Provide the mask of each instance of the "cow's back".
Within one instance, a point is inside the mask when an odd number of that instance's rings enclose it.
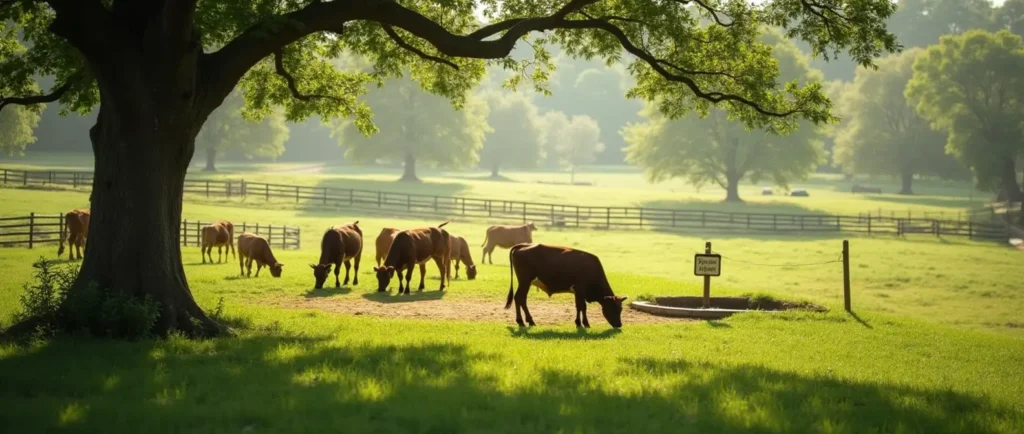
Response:
[[[254,250],[254,245],[257,239],[261,239],[263,238],[250,233],[244,233],[238,236],[237,247],[239,252],[244,255],[251,257]]]
[[[340,235],[344,251],[342,252],[346,258],[354,257],[360,253],[362,249],[362,234],[358,226],[352,225],[343,225],[334,228]]]
[[[561,246],[553,246],[541,244],[522,244],[514,246],[510,254],[514,269],[523,270],[528,274],[534,276],[544,284],[549,292],[566,292],[575,285],[580,284],[589,286],[595,284],[609,288],[603,268],[598,257],[588,252]],[[588,293],[588,300],[592,296]]]
[[[509,248],[517,244],[532,243],[532,234],[528,227],[524,225],[522,226],[492,226],[487,229],[487,238],[497,245],[503,248]]]

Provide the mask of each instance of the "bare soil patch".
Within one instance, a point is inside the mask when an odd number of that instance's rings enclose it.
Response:
[[[435,290],[422,293],[414,293],[408,296],[391,295],[383,296],[369,295],[362,297],[327,297],[278,299],[269,302],[279,307],[298,309],[316,309],[328,312],[355,315],[367,315],[376,317],[433,320],[462,320],[467,321],[515,323],[515,307],[505,310],[503,301],[445,300]],[[575,319],[574,302],[567,298],[564,303],[532,301],[529,305],[530,311],[537,325],[561,325],[572,324]],[[622,317],[623,325],[636,324],[654,324],[687,322],[692,320],[654,316],[624,306]],[[595,304],[588,305],[588,318],[592,326],[607,324],[603,317],[599,305]]]

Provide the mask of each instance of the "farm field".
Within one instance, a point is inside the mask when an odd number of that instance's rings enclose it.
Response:
[[[412,228],[441,221],[353,213],[279,201],[217,204],[211,199],[188,197],[182,218],[300,226],[302,249],[274,252],[285,265],[283,278],[239,278],[236,259],[214,265],[201,264],[198,247],[183,247],[185,270],[195,298],[209,312],[223,302],[222,320],[232,326],[238,336],[197,342],[181,338],[136,342],[65,338],[23,346],[0,341],[0,425],[18,427],[20,432],[315,432],[611,432],[1018,433],[1024,428],[1024,295],[1019,284],[1020,254],[1001,245],[918,236],[903,240],[890,237],[852,237],[853,316],[842,311],[842,264],[787,266],[838,260],[842,237],[565,230],[540,229],[534,241],[578,247],[599,254],[617,295],[699,295],[702,281],[692,275],[692,256],[708,238],[725,258],[722,276],[713,280],[713,295],[760,293],[790,300],[806,300],[828,306],[830,313],[789,312],[738,315],[722,321],[669,320],[625,310],[623,330],[611,330],[595,307],[588,310],[593,329],[575,330],[571,297],[531,291],[530,305],[539,326],[522,330],[514,325],[514,311],[503,309],[509,274],[507,250],[496,250],[493,265],[481,265],[477,281],[454,280],[449,291],[437,292],[437,269],[428,264],[426,291],[405,296],[375,293],[372,240],[383,226]],[[317,261],[320,235],[327,226],[359,220],[367,241],[357,285],[314,290],[308,263]],[[32,249],[0,248],[0,325],[10,325],[24,284],[31,282],[36,258],[56,258],[56,245]],[[86,192],[1,188],[2,215],[57,213],[88,204]],[[407,186],[387,181],[393,174],[297,174],[283,182],[372,182],[404,192]],[[453,221],[446,229],[466,237],[477,262],[486,223]],[[572,190],[606,188],[522,184],[520,188],[562,191],[560,200],[612,200],[599,194],[586,198]],[[481,180],[449,181],[465,186],[453,194],[505,195]],[[643,194],[688,197],[660,187],[619,198],[622,202]],[[414,188],[432,188],[438,176]],[[837,201],[856,196],[835,191]],[[718,206],[708,191],[707,206]]]

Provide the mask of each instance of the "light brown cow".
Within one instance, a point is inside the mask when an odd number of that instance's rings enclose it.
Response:
[[[471,256],[470,250],[467,241],[461,236],[450,234],[450,251],[451,261],[455,267],[455,278],[459,279],[460,262],[466,264],[467,275],[468,280],[475,280],[477,273],[477,269]]]
[[[426,271],[425,263],[432,258],[438,267],[441,278],[440,292],[445,289],[446,280],[450,280],[450,235],[442,228],[449,222],[445,222],[435,227],[417,229],[402,231],[397,234],[393,243],[382,266],[374,268],[379,283],[378,292],[383,292],[387,291],[391,279],[397,271],[399,284],[399,293],[409,294],[413,269],[418,264],[421,276],[419,287],[421,291],[425,288],[424,280]],[[404,288],[402,272],[406,271]]]
[[[233,226],[230,222],[219,220],[210,225],[204,226],[201,230],[201,253],[203,257],[203,263],[206,264],[206,258],[208,255],[212,264],[212,247],[218,247],[218,263],[222,262],[221,256],[223,247],[224,259],[227,259],[227,253],[229,249],[233,257],[236,257],[233,240]]]
[[[376,263],[378,267],[380,266],[386,257],[389,250],[397,234],[402,231],[395,228],[383,228],[376,240]]]
[[[82,254],[88,234],[91,212],[87,209],[76,209],[65,214],[65,229],[60,235],[60,243],[58,251],[58,256],[62,255],[65,249],[64,244],[66,239],[69,249],[69,260],[76,259],[75,254],[77,254],[77,259],[82,259]]]
[[[493,251],[496,246],[504,248],[510,248],[518,244],[528,243],[532,243],[532,232],[538,230],[532,221],[526,224],[517,226],[511,226],[499,225],[491,226],[487,229],[483,247],[482,263],[486,263],[489,258],[492,265],[493,263]]]
[[[335,287],[341,287],[339,276],[341,266],[343,262],[346,269],[346,277],[343,284],[348,285],[353,258],[355,263],[355,269],[353,285],[358,285],[358,273],[363,245],[361,229],[357,222],[330,228],[323,235],[321,245],[321,254],[318,264],[309,264],[314,271],[315,289],[322,289],[333,264],[336,281]]]
[[[240,267],[240,274],[249,277],[252,273],[252,265],[255,261],[257,265],[256,277],[258,277],[260,271],[264,266],[268,267],[272,276],[276,278],[281,276],[282,268],[284,264],[278,262],[272,252],[271,247],[266,239],[261,236],[249,233],[243,233],[238,238],[238,256]]]

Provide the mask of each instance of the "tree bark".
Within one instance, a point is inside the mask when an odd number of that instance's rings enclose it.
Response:
[[[404,166],[404,171],[403,175],[400,179],[401,182],[421,182],[416,173],[416,159],[412,152],[406,152]]]
[[[727,193],[726,202],[735,202],[739,203],[743,202],[738,193],[739,179],[729,178],[727,181]]]
[[[1020,186],[1017,182],[1017,177],[1016,166],[1013,158],[1005,158],[1000,169],[1001,186],[1000,188],[1007,201],[1018,201],[1022,200],[1022,196]]]
[[[215,172],[216,170],[215,163],[217,152],[212,146],[206,149],[206,166],[204,171],[209,172]]]
[[[498,163],[494,163],[492,167],[491,176],[491,178],[496,179],[500,178],[499,169],[499,165]]]
[[[913,195],[912,185],[913,181],[913,172],[908,170],[903,170],[901,173],[901,182],[902,186],[899,194],[904,195]]]

